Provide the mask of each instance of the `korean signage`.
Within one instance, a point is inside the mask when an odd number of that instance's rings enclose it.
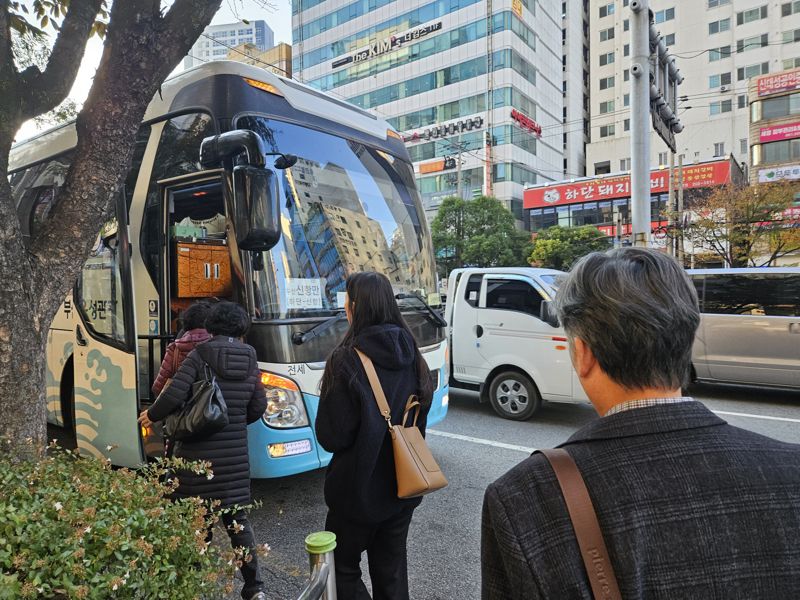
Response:
[[[314,309],[323,309],[323,304],[322,294],[323,288],[323,283],[321,279],[286,278],[286,290],[287,304],[286,309],[291,310]]]
[[[409,42],[415,41],[432,33],[442,29],[442,22],[438,22],[427,26],[416,28],[399,35],[393,35],[379,41],[367,48],[345,57],[338,59],[332,63],[332,68],[337,68],[352,63],[358,63],[390,52]]]
[[[479,116],[472,118],[463,120],[427,129],[420,132],[416,132],[404,136],[404,141],[408,143],[439,138],[442,138],[462,132],[480,129],[483,125],[483,118]]]
[[[764,169],[758,170],[758,181],[761,183],[767,183],[782,180],[795,180],[800,179],[800,164],[796,164]]]
[[[593,201],[631,197],[631,184],[629,175],[613,177],[605,177],[558,185],[543,186],[525,190],[524,195],[524,205],[526,209]],[[730,182],[731,166],[729,160],[692,165],[683,168],[683,188],[690,189],[718,186]],[[667,169],[651,171],[651,193],[663,193],[669,190],[669,175]],[[673,177],[676,187],[678,180],[678,169],[674,169]]]
[[[786,140],[800,137],[800,122],[793,123],[785,124],[761,128],[759,139],[761,143]]]
[[[533,133],[538,137],[540,137],[542,133],[542,128],[537,122],[515,109],[512,109],[511,114],[511,118],[522,128]]]
[[[766,76],[760,77],[757,82],[757,91],[758,97],[766,96],[783,92],[800,89],[800,69],[794,70]]]
[[[446,156],[440,159],[419,164],[419,170],[420,174],[424,174],[442,171],[452,169],[456,167],[456,159],[451,156]]]

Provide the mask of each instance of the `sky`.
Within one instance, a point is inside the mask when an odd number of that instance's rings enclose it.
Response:
[[[291,0],[270,0],[275,10],[266,10],[260,6],[266,3],[258,0],[222,0],[222,6],[212,21],[213,25],[228,23],[243,19],[250,21],[264,20],[275,33],[275,44],[283,42],[291,45]],[[94,37],[88,42],[83,61],[69,97],[81,105],[88,95],[92,84],[92,80],[102,55],[102,41]],[[21,141],[38,133],[38,128],[32,120],[22,126],[16,137],[17,141]],[[182,61],[175,72],[183,70]]]

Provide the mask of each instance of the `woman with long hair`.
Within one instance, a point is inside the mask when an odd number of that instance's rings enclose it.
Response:
[[[346,284],[345,312],[351,328],[328,359],[321,385],[321,395],[316,424],[317,438],[322,447],[333,454],[325,479],[325,499],[329,510],[325,527],[337,535],[335,554],[337,593],[342,600],[371,598],[361,577],[360,563],[362,552],[367,551],[373,596],[376,600],[409,598],[406,541],[413,512],[422,499],[398,499],[393,452],[387,424],[380,412],[362,364],[354,349],[366,354],[373,362],[391,410],[392,424],[400,424],[409,396],[418,395],[421,407],[417,425],[424,434],[433,391],[429,369],[396,303],[391,284],[385,276],[373,271],[349,275]]]

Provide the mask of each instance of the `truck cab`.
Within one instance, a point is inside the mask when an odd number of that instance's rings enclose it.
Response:
[[[453,270],[448,279],[445,315],[451,351],[451,386],[480,391],[481,401],[488,401],[499,416],[513,420],[526,420],[532,417],[540,407],[543,400],[554,402],[583,403],[588,401],[571,364],[566,335],[561,327],[554,327],[540,318],[542,302],[553,300],[562,271],[521,267],[517,268],[469,268]]]

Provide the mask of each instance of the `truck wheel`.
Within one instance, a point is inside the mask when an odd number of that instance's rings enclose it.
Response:
[[[526,420],[533,416],[541,404],[541,399],[535,385],[527,376],[515,371],[506,371],[498,374],[492,379],[489,389],[489,397],[492,407],[499,416],[507,419],[521,421]]]

